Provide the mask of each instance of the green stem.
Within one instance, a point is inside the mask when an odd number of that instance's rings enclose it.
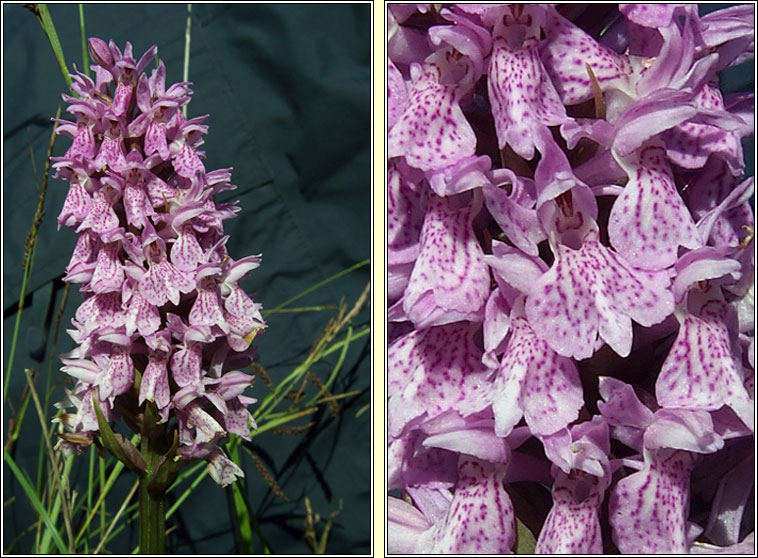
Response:
[[[140,538],[139,542],[141,554],[165,554],[165,494],[149,492],[148,488],[149,474],[141,476],[140,483],[140,513],[139,517],[140,529]]]
[[[139,548],[140,554],[165,554],[165,524],[166,520],[165,491],[150,491],[148,486],[161,457],[160,453],[155,450],[149,436],[143,435],[141,452],[146,463],[145,473],[140,477],[139,516]]]

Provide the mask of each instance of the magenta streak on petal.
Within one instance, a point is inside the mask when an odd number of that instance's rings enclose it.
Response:
[[[655,270],[667,268],[674,264],[677,258],[677,246],[682,246],[692,249],[700,247],[699,237],[692,217],[676,189],[671,171],[665,159],[665,151],[659,147],[646,147],[639,153],[639,162],[628,167],[630,179],[623,192],[616,200],[611,211],[608,227],[609,238],[612,246],[633,266],[644,269]]]
[[[592,86],[586,66],[590,66],[602,91],[613,89],[630,90],[629,77],[633,71],[627,57],[616,53],[600,44],[578,27],[550,8],[545,29],[546,39],[540,48],[540,54],[546,70],[561,97],[562,101],[565,105],[574,105],[594,98]]]
[[[390,162],[388,167],[387,234],[388,264],[393,265],[414,261],[418,257],[420,233],[424,219],[424,214],[421,203],[422,198],[420,186],[410,181],[403,173],[400,165]]]
[[[578,417],[579,410],[584,403],[582,388],[577,368],[571,359],[562,357],[549,348],[547,343],[535,335],[525,318],[517,317],[510,322],[513,332],[493,385],[493,411],[495,415],[495,432],[500,436],[508,436],[523,414],[532,434],[545,435],[551,434],[566,426]]]
[[[139,228],[144,228],[148,216],[155,215],[152,206],[142,186],[140,185],[127,184],[124,193],[124,206],[127,222]]]
[[[151,352],[150,358],[148,364],[143,373],[142,380],[140,385],[139,402],[140,406],[147,399],[154,401],[159,409],[162,409],[168,405],[170,401],[170,392],[168,378],[168,355],[162,352]]]
[[[549,126],[559,125],[567,120],[565,109],[550,79],[547,75],[537,53],[537,42],[528,38],[520,50],[512,50],[503,37],[496,37],[494,41],[493,52],[489,70],[488,89],[498,140],[498,146],[502,149],[507,144],[519,155],[528,160],[534,156],[535,144],[535,135],[539,129]]]
[[[216,287],[210,285],[205,288],[199,288],[197,297],[193,305],[189,315],[189,321],[190,325],[207,325],[209,326],[221,323],[224,319],[219,303],[219,297]]]
[[[418,328],[464,320],[481,321],[489,291],[490,276],[488,267],[483,259],[483,253],[471,225],[472,214],[469,208],[455,209],[449,200],[432,195],[421,233],[421,249],[405,292],[403,307],[407,315]]]
[[[526,300],[526,316],[536,334],[545,340],[551,348],[561,355],[582,359],[592,355],[598,336],[608,343],[620,356],[629,356],[632,343],[632,320],[646,327],[662,322],[673,310],[673,297],[669,290],[662,288],[631,268],[623,259],[599,243],[595,235],[587,235],[579,251],[559,245],[555,265],[538,280]]]
[[[511,553],[516,539],[515,520],[512,503],[502,483],[505,468],[482,461],[462,458],[459,463],[459,475],[452,502],[445,519],[424,534],[422,540],[430,545],[429,552],[458,555],[471,554],[498,554]]]
[[[613,540],[621,552],[627,554],[687,554],[686,522],[688,514],[690,475],[694,461],[688,452],[678,451],[666,460],[660,460],[654,455],[647,455],[643,469],[618,481],[612,491],[609,503],[609,516],[613,531]]]
[[[100,398],[104,399],[123,394],[132,387],[134,376],[134,366],[130,355],[127,348],[116,347],[110,357],[109,363],[103,380],[100,386]]]
[[[179,387],[184,387],[199,382],[201,376],[202,344],[189,342],[171,356],[170,362],[171,376]]]
[[[203,259],[203,252],[199,244],[194,231],[191,226],[184,226],[181,231],[176,241],[173,245],[170,252],[170,257],[171,261],[176,268],[182,271],[190,272],[196,269]]]
[[[189,144],[184,143],[175,159],[172,161],[174,168],[179,175],[188,178],[193,178],[196,173],[204,170],[204,165],[195,151],[191,148]]]
[[[107,164],[107,167],[117,172],[123,171],[127,165],[121,138],[114,138],[106,135],[103,139],[100,149],[97,156],[94,161],[94,164],[97,169],[103,169]]]
[[[717,155],[727,162],[733,175],[740,175],[744,167],[743,154],[739,134],[725,130],[715,125],[691,122],[685,122],[663,133],[663,138],[666,145],[667,155],[674,164],[690,169],[699,169],[705,165],[710,155]],[[724,111],[724,103],[720,91],[707,83],[694,99],[698,108],[719,111]]]
[[[65,158],[82,158],[89,161],[95,154],[96,147],[91,125],[85,122],[82,122],[77,125],[77,131],[72,144],[65,154]]]
[[[403,156],[410,166],[426,171],[438,169],[452,164],[465,157],[473,155],[476,147],[476,137],[458,104],[460,92],[456,86],[440,84],[441,70],[436,64],[428,63],[421,67],[415,66],[414,79],[405,111],[391,130],[388,137],[388,158]]]
[[[525,207],[515,202],[504,189],[486,184],[482,189],[488,210],[510,241],[527,254],[534,256],[538,255],[537,245],[546,238],[539,224],[536,211],[529,207]]]
[[[95,233],[101,234],[109,232],[115,229],[119,226],[119,220],[112,206],[106,199],[102,192],[99,191],[94,194],[89,211],[85,219],[76,230],[77,233],[90,229]]]
[[[58,229],[62,225],[69,227],[74,227],[83,221],[86,217],[90,210],[91,204],[91,198],[84,187],[79,182],[72,182],[70,187],[62,209],[58,217]]]
[[[661,406],[666,407],[714,411],[725,405],[730,406],[747,426],[752,425],[754,413],[752,401],[743,386],[732,349],[731,338],[725,316],[727,308],[724,303],[713,301],[703,306],[699,316],[687,315],[682,323],[676,340],[663,364],[656,383],[656,398]]]
[[[120,291],[124,280],[124,271],[118,255],[119,251],[119,242],[113,242],[105,245],[98,254],[97,258],[97,262],[90,285],[95,293],[101,293],[115,291]]]
[[[598,514],[606,484],[604,480],[581,472],[568,475],[559,471],[552,489],[553,505],[540,532],[535,549],[537,554],[602,554],[602,537]]]
[[[465,415],[481,410],[489,404],[483,385],[487,372],[481,364],[481,350],[474,344],[472,327],[466,321],[414,331],[396,340],[388,349],[388,431],[391,436],[398,436],[409,421],[426,413],[429,418],[434,418],[449,409],[455,409]]]

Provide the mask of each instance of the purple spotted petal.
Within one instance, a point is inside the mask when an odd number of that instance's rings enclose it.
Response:
[[[151,173],[145,186],[150,202],[154,208],[164,206],[167,201],[174,199],[178,196],[178,191],[176,187],[170,185],[155,175]]]
[[[171,262],[178,270],[187,272],[194,271],[203,260],[203,251],[191,226],[184,226],[182,230],[172,247],[170,253]]]
[[[115,91],[111,108],[112,114],[117,117],[124,116],[128,109],[134,87],[133,85],[122,82],[119,82]]]
[[[423,193],[420,177],[414,177],[411,170],[399,160],[388,163],[387,230],[388,265],[394,265],[407,263],[415,260],[418,255],[421,230],[424,219],[424,213],[422,205]]]
[[[481,364],[481,350],[474,344],[472,327],[466,321],[414,331],[397,339],[388,350],[388,431],[391,436],[398,436],[408,422],[426,413],[430,419],[450,409],[458,410],[464,416],[483,409],[489,402],[482,386],[487,373]]]
[[[446,517],[422,535],[419,547],[434,554],[440,553],[457,555],[474,554],[500,554],[511,553],[516,539],[515,520],[512,503],[502,483],[505,471],[504,467],[473,459],[461,458],[459,465],[459,477],[451,504]]]
[[[93,196],[89,211],[86,217],[76,231],[78,233],[89,229],[96,233],[101,234],[110,232],[119,227],[119,220],[114,210],[112,205],[105,197],[102,192],[98,191]]]
[[[167,365],[168,363],[168,355],[161,352],[151,353],[148,364],[144,370],[140,386],[139,399],[140,406],[147,399],[155,402],[159,410],[164,408],[170,403],[170,394]]]
[[[537,554],[602,554],[602,536],[598,514],[606,484],[603,479],[590,475],[570,476],[560,471],[552,487],[553,505],[540,532],[535,549]]]
[[[116,172],[121,172],[126,168],[127,164],[121,139],[112,137],[106,135],[103,139],[99,152],[93,163],[97,169],[102,169],[106,167]]]
[[[536,336],[525,319],[520,317],[511,320],[513,332],[493,385],[493,411],[495,415],[495,432],[500,436],[507,437],[523,415],[532,433],[536,435],[548,435],[566,426],[578,417],[579,410],[584,404],[583,392],[577,368],[571,359],[560,356],[551,349],[545,341]]]
[[[170,152],[168,147],[166,135],[166,124],[157,120],[153,120],[148,127],[145,136],[145,144],[144,146],[145,156],[149,156],[157,152],[162,160],[168,160],[170,156]]]
[[[97,293],[102,293],[114,291],[120,291],[124,280],[124,272],[123,267],[119,258],[119,242],[115,242],[105,244],[98,254],[96,266],[90,284],[93,291]]]
[[[432,195],[429,204],[421,233],[420,252],[405,292],[403,307],[407,316],[419,328],[465,320],[482,321],[484,308],[489,293],[489,270],[483,259],[483,253],[472,227],[472,210],[468,208],[456,209],[450,200]]]
[[[190,293],[194,288],[194,281],[185,273],[179,270],[165,259],[159,262],[153,262],[139,285],[139,290],[143,298],[150,303],[160,307],[170,300],[175,305],[179,303],[181,293]]]
[[[183,387],[194,384],[200,381],[201,375],[202,351],[202,344],[198,343],[188,343],[178,350],[171,356],[170,362],[171,376],[179,387]]]
[[[235,482],[239,478],[244,478],[244,472],[232,461],[227,457],[220,448],[215,448],[211,455],[207,458],[208,462],[208,473],[215,482],[223,487]]]
[[[58,229],[61,225],[69,227],[73,227],[82,222],[86,217],[90,210],[92,200],[83,185],[78,182],[71,182],[63,207],[58,217]]]
[[[135,186],[131,184],[127,184],[124,191],[124,206],[127,222],[139,228],[144,227],[148,217],[155,215],[153,208],[144,190],[141,186]]]
[[[704,305],[697,316],[689,314],[684,318],[676,339],[662,367],[656,383],[656,398],[662,407],[707,410],[715,410],[725,405],[731,407],[746,425],[752,425],[754,414],[753,404],[742,383],[741,377],[732,347],[731,335],[727,323],[728,308],[724,303],[713,301]]]
[[[94,138],[91,126],[85,122],[80,122],[77,126],[77,130],[72,144],[66,152],[65,157],[74,159],[79,158],[86,160],[91,160],[95,155],[96,144]]]
[[[623,191],[614,204],[609,218],[608,231],[611,244],[631,265],[639,268],[655,270],[670,267],[677,260],[677,246],[693,249],[701,245],[692,217],[677,191],[671,170],[665,159],[665,151],[659,146],[643,148],[639,155],[639,162],[626,166],[630,179]]]
[[[156,332],[160,328],[161,320],[157,307],[145,300],[139,292],[134,292],[131,297],[126,315],[125,323],[127,334],[130,335],[138,330],[141,336],[146,336]]]
[[[576,250],[558,245],[555,264],[534,286],[527,298],[525,310],[530,324],[537,335],[547,341],[548,345],[560,355],[583,359],[592,355],[599,337],[621,356],[629,356],[632,344],[632,320],[646,327],[662,322],[673,310],[673,297],[670,291],[649,280],[646,276],[634,270],[620,257],[599,243],[595,236],[586,236],[580,249]]]
[[[224,320],[222,312],[219,303],[219,298],[217,290],[213,285],[206,288],[202,288],[198,289],[198,294],[189,315],[189,323],[192,325],[207,325],[209,326],[220,323]]]
[[[96,294],[87,299],[77,308],[75,316],[78,322],[96,327],[110,326],[117,327],[123,323],[125,318],[121,302],[121,292],[107,292],[100,294]]]
[[[586,66],[590,66],[601,90],[620,89],[626,91],[631,89],[629,77],[633,71],[627,57],[618,54],[600,44],[580,28],[570,22],[554,10],[547,10],[548,15],[545,30],[546,39],[540,48],[540,54],[546,70],[561,97],[562,101],[565,105],[574,105],[594,98],[592,86]]]
[[[559,125],[567,120],[565,109],[556,90],[546,72],[538,55],[536,39],[527,38],[520,49],[511,49],[505,36],[495,36],[488,78],[488,91],[500,149],[508,145],[519,155],[525,159],[530,159],[534,156],[535,142],[534,134],[545,127]],[[506,29],[506,34],[518,32]]]
[[[718,126],[693,122],[685,122],[663,133],[663,138],[666,145],[667,155],[674,164],[690,169],[699,169],[705,165],[709,156],[714,155],[720,157],[726,161],[734,175],[739,175],[744,167],[743,153],[739,135],[731,131],[725,130]],[[695,98],[696,105],[701,108],[724,110],[724,104],[719,89],[706,85]]]
[[[186,178],[193,178],[197,172],[201,172],[204,171],[204,166],[201,160],[195,151],[191,148],[189,144],[184,143],[176,156],[172,161],[174,168],[179,175]]]
[[[690,474],[694,460],[687,452],[677,451],[665,460],[646,456],[644,469],[618,481],[612,491],[609,503],[609,516],[613,531],[613,540],[621,552],[627,554],[687,554],[687,527],[686,523],[688,511]]]
[[[433,63],[429,63],[422,66],[412,66],[413,83],[405,110],[388,135],[388,158],[403,156],[410,166],[423,170],[434,170],[453,164],[459,160],[474,154],[476,139],[474,132],[462,112],[459,103],[461,92],[458,87],[440,83],[442,72],[439,66]]]
[[[538,256],[537,245],[547,238],[539,225],[536,210],[516,203],[505,189],[488,185],[482,189],[488,210],[510,241],[524,252],[532,256]]]
[[[128,348],[117,347],[111,356],[100,387],[100,398],[105,399],[123,394],[131,388],[134,378],[134,365]]]

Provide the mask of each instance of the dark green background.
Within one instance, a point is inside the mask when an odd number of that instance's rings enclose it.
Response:
[[[220,199],[238,199],[242,211],[225,225],[232,257],[263,253],[263,263],[242,285],[269,309],[329,276],[370,257],[370,4],[294,5],[290,6],[198,4],[192,6],[192,34],[189,76],[194,92],[188,116],[210,114],[204,147],[206,170],[232,166],[236,191],[220,195]],[[278,477],[289,503],[274,499],[244,452],[245,487],[273,553],[309,553],[303,538],[303,495],[309,495],[315,511],[323,517],[343,504],[326,550],[330,553],[369,553],[371,521],[370,490],[370,412],[355,414],[370,401],[369,339],[365,336],[350,349],[338,390],[363,390],[344,405],[337,421],[322,414],[320,425],[299,438],[264,434],[253,441]],[[41,178],[54,115],[65,84],[44,33],[33,15],[18,5],[4,4],[3,70],[4,88],[3,254],[4,376],[21,285],[23,244],[36,207],[39,187],[32,169],[30,147]],[[50,179],[35,262],[22,320],[8,400],[13,406],[19,403],[25,366],[45,372],[51,347],[45,336],[62,297],[62,275],[77,237],[69,229],[56,230],[56,218],[67,192],[66,182]],[[87,34],[118,43],[132,42],[136,59],[154,43],[167,68],[167,85],[181,80],[186,19],[185,4],[86,5],[85,14]],[[170,523],[179,527],[168,539],[168,552],[224,554],[235,550],[225,492],[207,478]],[[255,341],[262,363],[276,382],[301,362],[331,313],[271,315],[267,332]],[[73,62],[81,69],[81,44],[77,4],[49,5],[70,69]],[[299,302],[305,305],[353,302],[369,280],[368,265]],[[5,482],[3,499],[16,498],[4,511],[3,548],[33,521],[34,515],[17,483]],[[32,410],[13,456],[19,464],[34,475],[40,430]],[[55,353],[73,348],[65,330],[79,301],[78,285],[73,285]],[[114,552],[129,552],[136,544],[136,529],[107,548]],[[134,479],[129,473],[118,484],[112,503],[127,493]],[[32,536],[24,536],[13,551],[31,551]],[[71,141],[61,136],[54,154],[62,154]],[[258,381],[251,395],[261,397],[267,393],[264,383]],[[82,455],[75,466],[83,476],[89,458]],[[322,377],[331,369],[332,361],[313,368]],[[369,323],[367,309],[353,323]],[[12,407],[5,406],[4,437]],[[54,361],[53,378],[62,377]],[[4,466],[4,481],[12,477]]]

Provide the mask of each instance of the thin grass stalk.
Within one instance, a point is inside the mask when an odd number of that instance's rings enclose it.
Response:
[[[73,553],[74,547],[74,540],[73,531],[71,525],[71,513],[68,504],[69,496],[68,485],[65,478],[62,477],[62,472],[59,461],[48,436],[44,436],[45,445],[52,467],[53,487],[61,500],[64,524],[69,541],[69,551]],[[31,372],[26,368],[25,373],[30,392],[36,408],[43,432],[47,432],[47,421],[34,385]]]
[[[103,548],[111,532],[126,509],[140,484],[139,480],[136,480],[129,494],[122,504],[111,522],[109,527],[94,552],[94,554],[98,554]]]
[[[28,237],[28,246],[29,254],[26,261],[16,317],[3,390],[3,404],[6,400],[14,359],[20,325],[20,321],[25,299],[27,287],[31,274],[35,252],[38,232],[44,213],[44,205],[51,163],[50,159],[56,138],[57,123],[53,129],[49,145],[40,193],[31,229]],[[61,117],[61,104],[59,104],[56,114],[56,120]]]

